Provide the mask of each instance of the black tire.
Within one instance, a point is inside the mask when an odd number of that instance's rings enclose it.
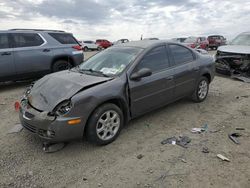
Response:
[[[97,50],[100,51],[102,50],[102,47],[98,46]]]
[[[83,49],[84,51],[88,51],[88,47],[86,45]]]
[[[72,67],[71,63],[65,60],[58,60],[54,62],[52,66],[52,72],[56,72],[66,70]]]
[[[203,76],[198,80],[198,81],[194,92],[191,97],[193,101],[198,103],[204,101],[206,98],[208,94],[209,88],[209,83],[208,78],[207,78]],[[206,94],[205,91],[203,93],[205,94],[202,95],[199,93],[201,89],[200,86],[201,88],[201,83],[202,85],[205,81],[206,85]],[[205,86],[204,87],[205,89]]]
[[[124,116],[121,110],[118,106],[115,105],[110,103],[106,103],[97,108],[92,114],[88,121],[86,129],[86,134],[87,140],[91,143],[98,145],[106,145],[114,141],[119,135],[124,123]],[[98,121],[101,120],[105,121],[107,120],[107,116],[106,115],[106,120],[101,119],[104,117],[105,119],[105,114],[110,112],[114,112],[118,115],[120,122],[120,124],[116,131],[116,133],[114,134],[109,133],[108,131],[113,131],[111,127],[110,130],[106,130],[109,128],[105,128],[105,126],[112,126],[110,121],[110,125],[108,125],[104,123],[106,125],[104,125]],[[104,136],[105,138],[104,134],[108,136],[108,132],[109,134],[109,136],[114,136],[106,140],[101,138],[100,137]],[[97,132],[98,126],[101,131],[103,129],[100,127],[104,127],[105,130],[99,132],[99,135]],[[103,135],[101,135],[102,133],[103,131]]]

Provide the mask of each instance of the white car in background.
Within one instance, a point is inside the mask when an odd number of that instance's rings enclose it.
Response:
[[[87,40],[89,41],[82,41],[84,40],[78,42],[81,44],[81,45],[84,51],[94,50],[98,50],[98,51],[102,50],[102,47],[97,44],[93,41]]]

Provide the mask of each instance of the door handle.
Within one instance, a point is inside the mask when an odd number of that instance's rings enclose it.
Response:
[[[44,49],[43,52],[50,52],[50,49]]]
[[[172,76],[168,76],[170,77],[166,77],[166,80],[173,80],[174,77]]]
[[[11,52],[3,52],[1,55],[3,56],[10,55],[11,55]]]

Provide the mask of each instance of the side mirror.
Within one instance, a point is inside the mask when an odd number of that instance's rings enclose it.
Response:
[[[152,75],[152,71],[150,69],[146,68],[143,68],[138,71],[132,74],[130,77],[131,80],[137,80],[144,77],[148,77],[148,76]]]

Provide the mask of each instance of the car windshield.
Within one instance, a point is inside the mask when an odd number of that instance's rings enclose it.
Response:
[[[99,73],[104,76],[104,75],[109,76],[115,76],[122,72],[136,57],[138,53],[139,53],[143,50],[141,48],[129,47],[114,47],[105,50],[88,59],[88,60],[82,63],[79,67],[79,71],[87,71],[89,74],[94,73]]]
[[[234,45],[246,45],[250,46],[250,34],[240,34],[242,35],[238,35],[235,39],[232,40],[231,44]]]
[[[196,37],[191,37],[187,38],[184,42],[185,43],[194,43],[198,40],[197,39]]]

